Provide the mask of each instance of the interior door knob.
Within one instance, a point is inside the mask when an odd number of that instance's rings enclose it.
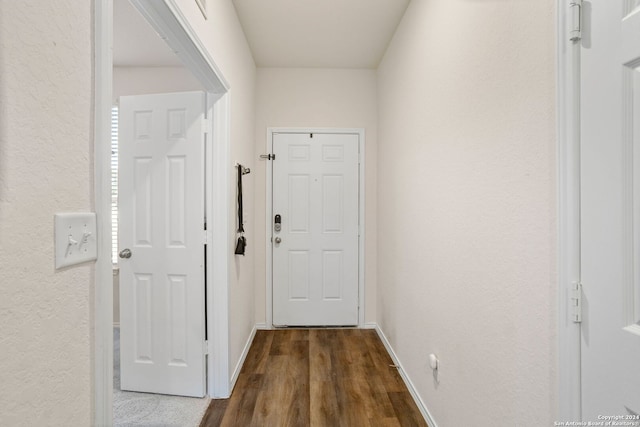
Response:
[[[276,237],[274,240],[274,241],[276,244],[280,244],[281,243],[281,239],[280,237]]]
[[[124,249],[119,252],[119,257],[125,259],[126,259],[130,258],[132,254],[131,250],[127,248],[128,249]]]

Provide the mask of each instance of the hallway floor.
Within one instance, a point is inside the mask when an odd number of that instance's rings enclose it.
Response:
[[[424,420],[380,339],[374,330],[350,329],[289,329],[281,330],[258,331],[230,399],[212,401],[199,427],[236,426],[289,426],[293,427],[314,426],[347,426],[351,427],[372,426],[427,426]]]

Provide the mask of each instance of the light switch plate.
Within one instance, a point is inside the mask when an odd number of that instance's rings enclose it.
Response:
[[[54,228],[55,250],[55,265],[56,269],[78,264],[97,259],[96,226],[96,213],[57,213],[54,219],[55,224]]]

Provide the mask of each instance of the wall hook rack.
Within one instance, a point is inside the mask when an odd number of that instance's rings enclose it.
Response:
[[[249,174],[251,172],[250,168],[247,168],[240,164],[236,164],[236,168],[237,167],[241,168],[242,174],[243,175]]]

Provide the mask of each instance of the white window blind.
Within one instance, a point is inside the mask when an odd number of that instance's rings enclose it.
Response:
[[[112,260],[113,264],[117,264],[118,256],[118,107],[113,105],[111,115],[111,210],[112,240]]]

